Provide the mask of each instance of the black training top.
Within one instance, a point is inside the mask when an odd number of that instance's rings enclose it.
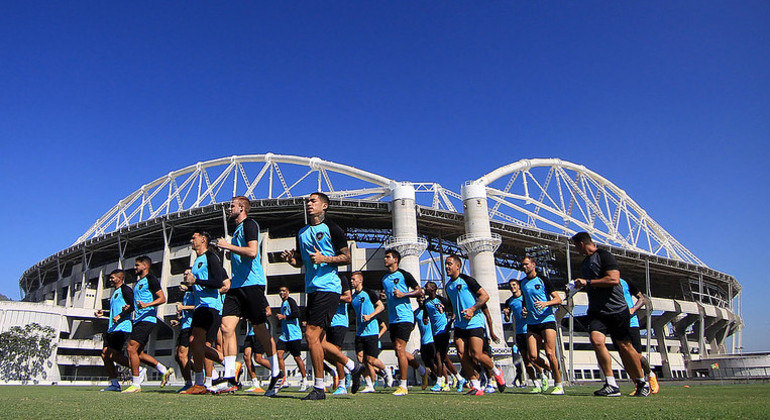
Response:
[[[600,314],[616,314],[628,310],[628,306],[624,296],[622,285],[618,284],[613,287],[597,287],[587,286],[586,291],[588,295],[589,303],[588,313]],[[585,258],[582,263],[581,270],[582,278],[593,280],[605,277],[608,271],[613,270],[619,270],[618,264],[615,258],[607,251],[602,249],[598,249],[595,253]]]

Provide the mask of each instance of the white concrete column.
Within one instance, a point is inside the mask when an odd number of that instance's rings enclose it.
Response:
[[[458,245],[463,248],[469,258],[470,270],[471,274],[488,293],[489,297],[488,305],[492,319],[495,334],[499,337],[504,337],[502,326],[502,320],[494,257],[494,252],[499,246],[501,242],[499,235],[493,235],[491,232],[487,201],[486,188],[483,184],[470,182],[463,185],[461,191],[462,195],[466,234],[458,238]],[[506,347],[505,343],[498,344],[491,342],[492,347]]]
[[[412,183],[395,183],[390,186],[392,193],[391,209],[393,232],[392,238],[386,245],[386,249],[395,248],[402,256],[398,267],[408,272],[421,284],[420,262],[419,258],[427,247],[427,241],[418,237],[417,224],[417,217],[415,201],[415,191]],[[420,339],[419,328],[414,328],[407,346],[407,351],[411,352],[420,347]],[[417,308],[417,299],[412,299],[413,310]]]

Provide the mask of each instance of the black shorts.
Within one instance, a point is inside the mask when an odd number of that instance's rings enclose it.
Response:
[[[129,333],[122,331],[115,331],[111,333],[104,333],[103,340],[104,338],[104,347],[105,347],[121,352],[129,335]]]
[[[640,327],[629,327],[631,338],[631,342],[636,351],[641,355],[642,353],[642,345],[640,331]]]
[[[177,338],[177,344],[176,342],[177,347],[189,347],[190,343],[191,330],[191,326],[190,328],[185,328],[181,330],[180,331]]]
[[[346,335],[349,327],[339,326],[335,326],[328,329],[326,335],[326,340],[330,343],[340,348],[342,347]]]
[[[436,347],[434,343],[430,343],[426,344],[422,344],[420,348],[420,354],[423,361],[424,366],[432,369],[436,364]]]
[[[630,314],[628,310],[615,314],[604,314],[588,313],[589,323],[589,332],[598,331],[606,336],[609,335],[615,341],[631,341],[630,320]]]
[[[472,329],[466,329],[455,327],[454,332],[454,336],[455,340],[460,339],[467,341],[472,337],[477,337],[483,340],[486,336],[484,327],[470,328]]]
[[[157,323],[142,321],[140,321],[133,324],[132,331],[129,339],[135,341],[143,345],[146,345],[148,341],[150,336],[155,329]]]
[[[287,351],[294,357],[299,357],[301,353],[301,340],[294,340],[286,342],[282,340],[277,340],[276,345],[278,351],[282,351],[286,352]]]
[[[434,342],[438,356],[438,357],[443,358],[447,354],[449,349],[450,335],[449,331],[445,331],[445,332],[434,336]]]
[[[221,317],[218,310],[210,307],[197,307],[193,313],[192,328],[200,328],[206,331],[206,341],[212,344],[216,343],[217,337],[221,322]]]
[[[536,334],[543,338],[544,338],[543,332],[548,329],[552,329],[552,330],[556,331],[556,325],[555,321],[549,321],[544,323],[534,324],[528,324],[527,326],[528,334]]]
[[[263,324],[267,321],[266,312],[268,304],[265,294],[265,286],[253,285],[228,290],[223,305],[222,316],[237,316],[248,320],[255,324]]]
[[[528,341],[527,339],[528,335],[527,333],[524,333],[520,334],[516,334],[515,339],[516,345],[518,348],[518,353],[524,357],[528,352]]]
[[[408,342],[412,331],[414,327],[414,324],[409,322],[400,322],[396,323],[391,323],[389,326],[389,332],[391,340],[394,344],[396,339],[400,339],[406,342]]]
[[[364,356],[369,356],[377,358],[380,352],[379,343],[379,339],[378,335],[371,335],[367,336],[355,336],[355,349],[356,353],[363,352]]]
[[[251,348],[254,354],[264,354],[265,352],[263,347],[259,339],[254,335],[250,335],[245,337],[244,346],[246,348]]]
[[[340,293],[317,291],[307,294],[306,315],[307,324],[320,327],[325,330],[329,329],[333,317],[340,303]]]

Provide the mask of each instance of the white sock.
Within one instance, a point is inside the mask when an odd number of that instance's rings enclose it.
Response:
[[[205,387],[207,388],[211,388],[213,384],[212,385],[213,381],[211,377],[206,377],[204,383],[205,381]]]
[[[408,385],[407,384],[407,380],[403,379],[405,380],[400,380],[399,387],[406,389],[407,389]]]
[[[212,370],[212,374],[211,376],[213,380],[215,380],[219,378],[219,374],[217,370]]]
[[[277,353],[275,353],[270,357],[271,367],[271,377],[275,377],[279,376],[280,372]]]
[[[339,379],[339,387],[347,388],[346,387],[346,381],[344,375],[343,377]]]
[[[559,382],[555,384],[555,387],[563,387],[563,383],[561,382]]]
[[[610,376],[606,377],[606,383],[611,386],[617,388],[618,386],[616,380],[614,376]]]
[[[476,379],[477,380],[472,380],[470,381],[473,388],[478,390],[481,389],[480,380]]]
[[[347,362],[345,364],[345,369],[346,367],[348,371],[352,372],[355,368],[355,362],[351,359],[349,358]]]
[[[392,375],[390,370],[386,368],[385,371],[385,377],[388,378],[392,379]]]
[[[495,366],[493,369],[493,374],[496,376],[500,375],[502,373],[500,369],[499,369]]]
[[[119,383],[118,379],[116,378],[114,378],[110,380],[110,384],[114,386],[120,386]]]
[[[438,385],[443,387],[444,385],[444,379],[445,381],[444,377],[438,377],[437,379],[437,383]]]
[[[420,365],[418,369],[420,376],[424,376],[426,374],[426,370],[424,366]]]
[[[252,381],[252,386],[256,388],[258,388],[260,386],[259,381],[257,378],[253,378]]]
[[[133,376],[132,379],[132,385],[135,387],[141,387],[141,376]]]
[[[205,373],[203,372],[195,372],[194,375],[195,385],[202,386],[205,384]]]
[[[371,377],[367,376],[365,379],[366,386],[369,387],[373,387],[373,383]]]
[[[325,386],[324,385],[324,381],[323,377],[318,378],[317,376],[314,380],[314,388],[315,388],[323,390]]]
[[[231,378],[235,376],[235,366],[236,356],[224,356],[224,377],[227,378]]]
[[[167,372],[167,368],[162,364],[159,361],[158,364],[157,363],[156,368],[161,375],[163,375]]]

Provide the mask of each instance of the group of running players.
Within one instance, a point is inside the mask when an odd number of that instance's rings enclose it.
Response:
[[[444,260],[447,277],[442,296],[435,281],[422,286],[409,272],[399,268],[401,256],[396,249],[385,250],[384,262],[387,272],[382,279],[380,295],[363,287],[364,273],[352,271],[349,282],[338,275],[337,266],[349,264],[351,259],[344,230],[325,217],[330,198],[318,191],[306,199],[307,224],[298,232],[295,248],[281,253],[282,260],[305,271],[306,310],[304,316],[285,285],[278,290],[282,303],[275,316],[282,326],[277,341],[270,332],[268,320],[273,314],[265,295],[266,279],[259,257],[260,231],[256,221],[248,217],[251,202],[244,196],[233,197],[228,217],[237,225],[230,241],[212,238],[206,231],[196,231],[189,240],[197,258],[184,274],[182,302],[177,304],[179,330],[176,355],[185,384],[179,394],[230,393],[240,389],[241,364],[236,361],[238,349],[237,329],[241,318],[248,323],[243,358],[252,384],[246,391],[274,396],[287,385],[284,358],[288,352],[294,358],[301,375],[300,392],[308,391],[306,367],[300,353],[303,334],[300,319],[304,318],[305,334],[314,380],[305,400],[326,399],[324,370],[330,371],[334,380],[333,395],[374,392],[374,383],[380,375],[388,388],[396,384],[395,396],[408,395],[407,374],[410,366],[421,376],[423,390],[435,379],[431,392],[444,392],[453,389],[473,395],[504,391],[507,385],[502,372],[494,363],[489,340],[497,342],[488,308],[489,295],[474,278],[462,273],[462,259],[452,254]],[[588,292],[591,339],[607,383],[595,395],[606,396],[621,395],[611,369],[611,358],[603,342],[609,333],[620,354],[627,371],[636,382],[635,395],[646,396],[657,388],[647,362],[641,358],[638,319],[634,336],[632,313],[644,303],[644,296],[619,278],[619,269],[612,255],[595,247],[587,233],[581,232],[571,240],[586,257],[576,286]],[[134,268],[138,279],[133,289],[126,285],[123,270],[114,270],[108,278],[114,290],[110,300],[109,319],[102,356],[111,384],[102,391],[139,392],[146,372],[141,363],[157,369],[165,386],[173,372],[143,350],[157,322],[157,307],[167,301],[159,282],[150,272],[151,260],[145,256],[137,258]],[[525,257],[522,264],[526,279],[510,281],[512,296],[504,305],[505,320],[514,319],[516,334],[515,342],[533,386],[531,392],[563,395],[564,391],[556,350],[557,334],[554,310],[563,301],[547,280],[539,278],[534,260]],[[380,337],[388,330],[398,362],[398,382],[379,357]],[[355,319],[355,358],[348,358],[342,351],[352,309]],[[421,364],[406,348],[415,325],[419,327]],[[131,368],[132,385],[123,390],[119,382],[115,363]],[[266,390],[260,387],[253,362],[269,369],[270,377]],[[229,253],[233,273],[228,276],[214,247]],[[448,355],[451,335],[462,367],[458,373]],[[224,373],[218,376],[213,363],[224,365]],[[387,307],[388,325],[378,320]],[[549,389],[547,371],[553,376],[554,387]],[[412,298],[418,301],[417,310],[412,309]],[[544,350],[547,361],[538,355]],[[106,315],[101,309],[95,315]]]

